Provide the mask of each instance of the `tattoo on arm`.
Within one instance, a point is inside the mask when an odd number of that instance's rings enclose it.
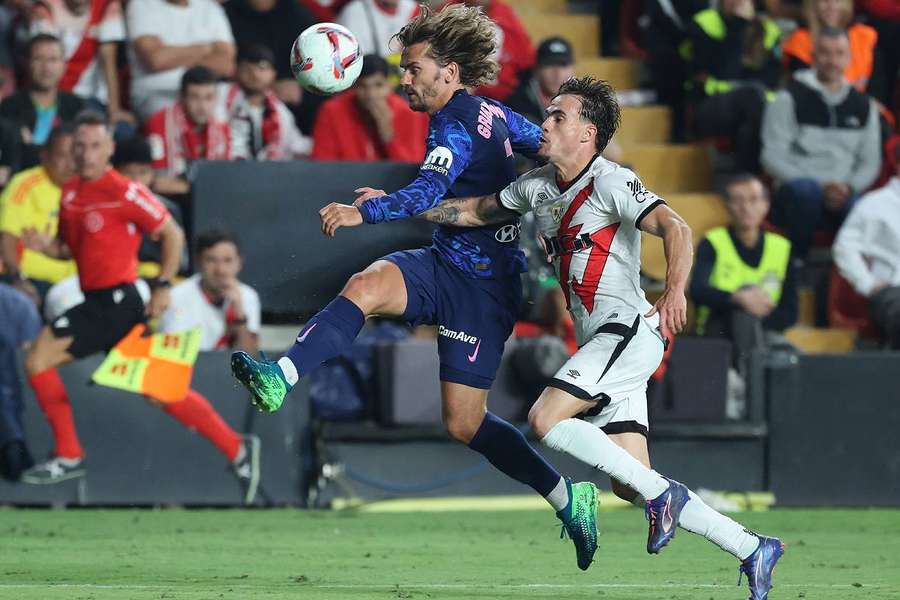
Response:
[[[480,226],[507,221],[517,218],[518,214],[500,205],[494,194],[488,196],[446,199],[437,206],[419,214],[418,218],[440,224],[460,226]]]

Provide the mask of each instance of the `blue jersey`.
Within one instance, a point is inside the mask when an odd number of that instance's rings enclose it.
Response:
[[[500,103],[459,90],[443,108],[431,117],[426,158],[416,179],[409,185],[393,193],[366,201],[359,207],[366,223],[376,223],[414,216],[438,205],[443,198],[481,196],[497,193],[516,178],[514,152],[532,155],[538,151],[541,129]],[[525,259],[518,246],[518,221],[476,228],[466,228],[440,225],[433,235],[434,248],[450,263],[472,278],[491,279],[515,275],[525,270]]]

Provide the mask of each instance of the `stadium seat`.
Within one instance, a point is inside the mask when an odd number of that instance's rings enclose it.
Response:
[[[525,13],[532,12],[547,13],[566,14],[568,10],[567,0],[506,0],[509,5],[518,13]]]
[[[665,144],[670,140],[671,124],[670,108],[662,105],[651,105],[647,106],[623,107],[621,115],[621,125],[616,134],[617,141],[621,144],[637,143],[654,144]]]
[[[852,352],[855,346],[856,334],[854,330],[842,328],[820,328],[801,326],[797,326],[788,329],[783,333],[789,342],[804,352],[810,354],[828,354]]]
[[[623,149],[622,162],[628,165],[638,173],[646,187],[660,195],[669,195],[674,193],[707,192],[712,188],[712,160],[707,148],[696,145],[646,144],[627,143],[622,145]]]
[[[562,35],[566,37],[572,45],[576,57],[591,57],[599,55],[600,41],[600,28],[599,17],[592,15],[576,15],[524,12],[519,15],[535,46],[545,38]]]
[[[629,90],[639,88],[640,74],[640,62],[631,59],[588,56],[577,57],[576,72],[579,76],[589,75],[606,80],[617,90]]]
[[[869,315],[867,299],[859,294],[855,290],[841,275],[837,268],[832,268],[829,284],[827,300],[827,314],[829,324],[833,327],[846,328],[858,332],[860,336],[870,338],[877,338],[879,334],[878,330]]]
[[[694,194],[674,194],[666,196],[669,206],[684,218],[692,229],[695,248],[705,233],[714,227],[727,224],[729,220],[729,216],[719,195],[708,193],[696,193]],[[645,232],[642,236],[641,263],[641,270],[647,276],[660,281],[665,280],[666,268],[666,260],[662,240]]]

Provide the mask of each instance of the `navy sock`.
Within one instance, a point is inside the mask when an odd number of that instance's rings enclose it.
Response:
[[[475,435],[469,443],[469,447],[483,455],[495,467],[510,477],[531,487],[543,497],[547,497],[559,483],[561,478],[560,473],[539,455],[526,440],[523,434],[509,423],[488,412]]]
[[[295,343],[286,355],[296,367],[298,375],[302,377],[325,361],[338,355],[351,345],[365,322],[365,317],[360,309],[350,300],[342,296],[338,296],[311,319],[300,333]]]

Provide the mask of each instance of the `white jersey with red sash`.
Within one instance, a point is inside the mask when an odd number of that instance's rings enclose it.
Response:
[[[180,103],[180,101],[151,115],[143,127],[151,149],[154,168],[168,175],[181,175],[186,173],[191,162],[198,159],[215,160],[228,160],[232,158],[230,129],[228,123],[215,118],[199,128],[191,122]]]
[[[254,105],[249,102],[246,95],[238,84],[220,84],[219,90],[218,115],[220,120],[228,122],[231,130],[232,157],[236,159],[263,160],[289,160],[299,155],[310,154],[312,143],[310,139],[302,135],[296,126],[293,114],[272,91],[265,94],[262,105]]]

